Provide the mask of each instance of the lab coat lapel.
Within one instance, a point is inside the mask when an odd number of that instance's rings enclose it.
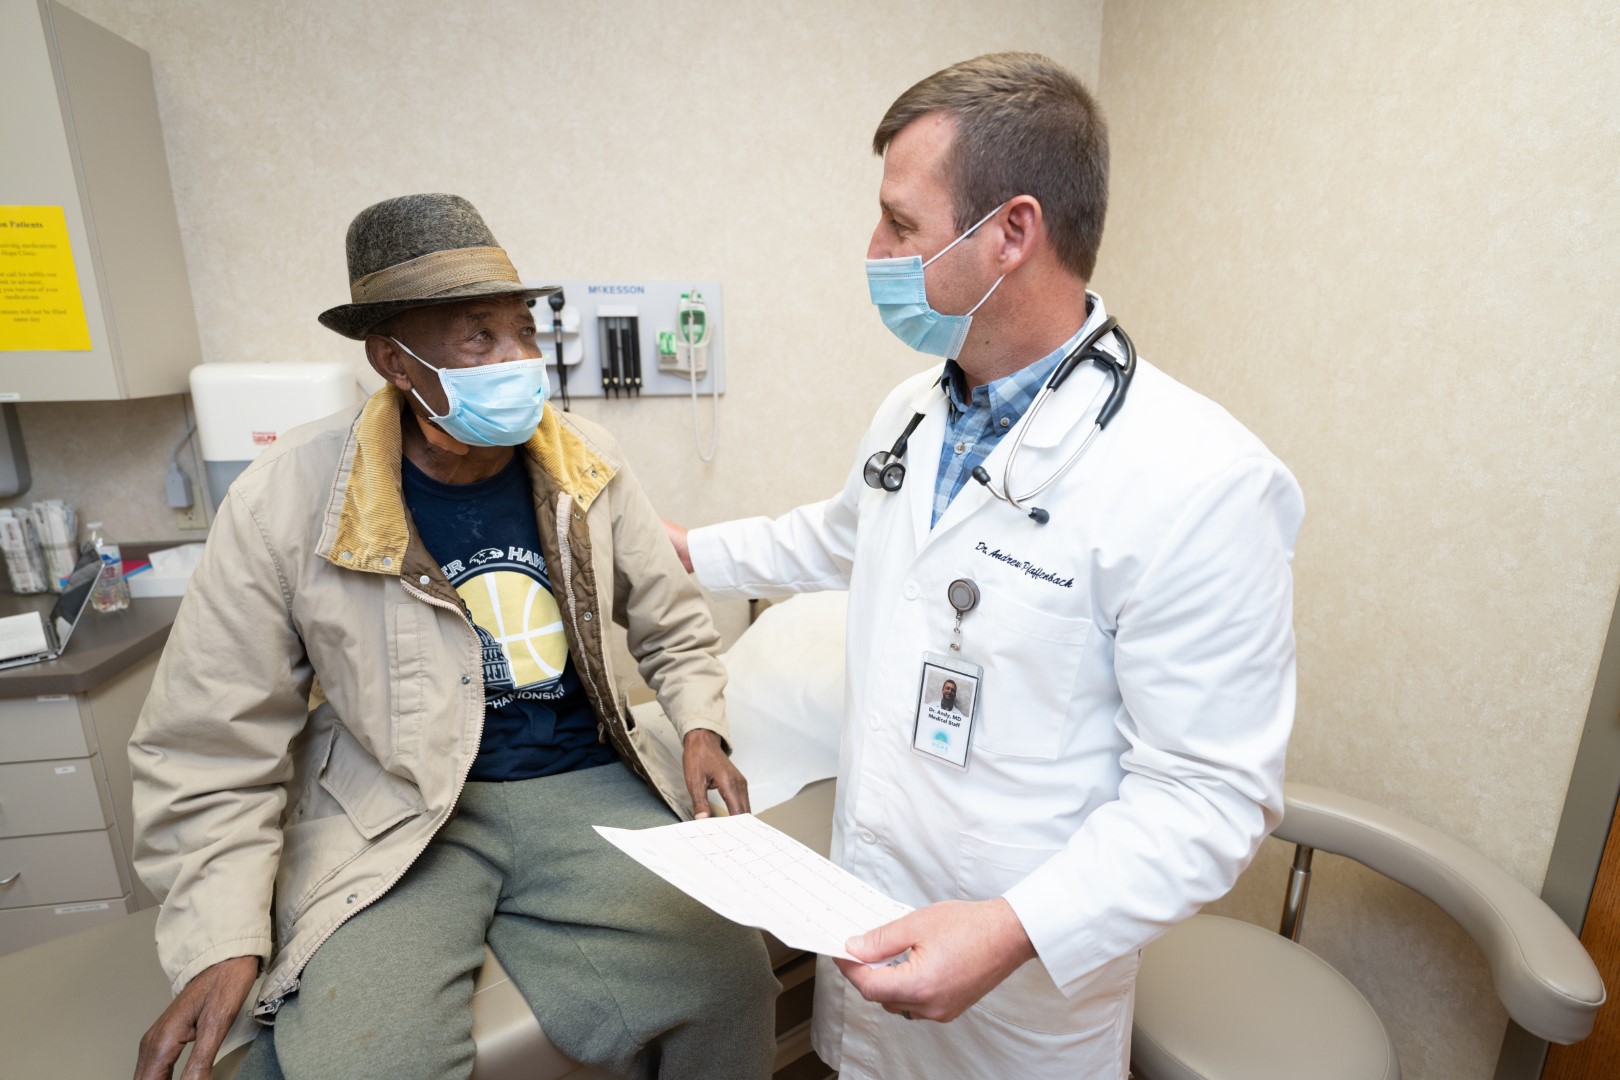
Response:
[[[939,393],[922,409],[924,417],[908,444],[906,480],[902,488],[911,518],[914,534],[914,550],[920,552],[929,540],[935,487],[938,477],[941,444],[944,437],[946,404],[943,394]]]

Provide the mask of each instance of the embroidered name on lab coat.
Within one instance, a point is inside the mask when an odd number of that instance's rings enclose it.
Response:
[[[1020,570],[1027,576],[1065,588],[1072,588],[1074,577],[1060,577],[1057,572],[1048,570],[997,548],[992,550],[985,542],[981,541],[975,544],[975,551]]]

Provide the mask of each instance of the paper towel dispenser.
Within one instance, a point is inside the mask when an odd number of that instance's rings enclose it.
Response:
[[[348,364],[337,362],[209,363],[191,369],[190,385],[212,506],[217,510],[230,484],[257,457],[286,432],[299,425],[354,407],[360,394],[355,372]]]

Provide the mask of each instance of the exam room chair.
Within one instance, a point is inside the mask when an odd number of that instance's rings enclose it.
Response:
[[[1344,976],[1299,941],[1315,849],[1348,857],[1413,889],[1439,906],[1468,932],[1485,956],[1498,998],[1514,1021],[1536,1036],[1556,1043],[1573,1043],[1588,1035],[1606,993],[1598,971],[1576,936],[1541,899],[1492,862],[1446,835],[1368,802],[1314,785],[1288,784],[1284,821],[1272,835],[1296,845],[1279,933],[1226,917],[1197,914],[1145,949],[1138,981],[1131,1070],[1138,1080],[1397,1080],[1401,1068],[1389,1033],[1369,1002]]]

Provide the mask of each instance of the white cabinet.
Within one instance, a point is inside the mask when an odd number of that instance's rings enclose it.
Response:
[[[144,51],[51,0],[0,0],[0,208],[61,208],[89,337],[89,350],[24,349],[0,327],[0,402],[119,399],[185,393],[188,371],[202,359],[148,56]],[[13,251],[8,262],[13,272],[26,263]]]
[[[156,652],[86,693],[0,698],[0,954],[8,953],[149,906],[155,900],[134,878],[129,859],[132,833],[127,743],[155,672]]]

